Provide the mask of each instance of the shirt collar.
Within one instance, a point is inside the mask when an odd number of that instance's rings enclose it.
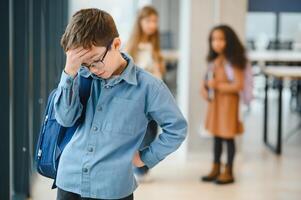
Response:
[[[120,79],[124,80],[128,83],[133,85],[137,85],[137,75],[136,68],[134,64],[133,60],[129,55],[125,53],[121,53],[122,57],[127,61],[127,66],[121,75],[120,74]]]
[[[127,65],[125,69],[120,75],[120,76],[109,78],[111,79],[106,80],[106,85],[109,84],[107,85],[113,86],[117,84],[122,80],[126,81],[128,83],[133,85],[137,85],[137,81],[136,68],[134,64],[133,60],[128,54],[121,52],[122,57],[127,61]],[[82,66],[80,69],[79,74],[84,77],[87,78],[90,76],[96,79],[105,80],[91,73],[86,67]]]

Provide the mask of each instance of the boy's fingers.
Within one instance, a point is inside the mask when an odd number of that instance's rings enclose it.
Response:
[[[94,60],[95,60],[100,57],[99,56],[99,55],[93,53],[92,55],[91,53],[91,57],[88,58]]]
[[[83,49],[84,48],[80,47],[75,49],[70,49],[65,53],[68,55],[75,55],[81,52]]]
[[[89,53],[90,50],[86,49],[84,49],[79,52],[77,54],[78,57],[82,57],[88,53]]]
[[[73,50],[75,54],[77,54],[81,52],[81,51],[85,49],[83,47],[79,47]]]
[[[95,53],[94,53],[90,51],[81,56],[81,59],[84,60],[90,60],[88,61],[93,60],[94,56],[95,58]]]

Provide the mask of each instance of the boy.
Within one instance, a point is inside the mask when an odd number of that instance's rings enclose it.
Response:
[[[56,182],[58,189],[57,200],[92,199],[133,199],[133,192],[137,186],[132,169],[133,165],[139,167],[146,166],[151,168],[179,147],[186,135],[187,125],[171,94],[164,83],[143,70],[136,67],[131,58],[119,51],[121,43],[113,18],[107,13],[98,9],[83,9],[74,14],[62,38],[61,43],[67,55],[66,64],[57,90],[54,107],[57,121],[62,125],[68,127],[72,126],[80,116],[83,108],[79,98],[79,76],[92,77],[90,97],[87,103],[85,120],[79,127],[61,155]],[[151,145],[143,149],[139,149],[147,127],[148,121],[152,119],[159,124],[163,131]]]

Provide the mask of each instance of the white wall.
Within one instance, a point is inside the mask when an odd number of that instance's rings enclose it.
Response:
[[[176,49],[178,48],[179,32],[179,14],[180,10],[179,5],[180,0],[153,0],[152,2],[155,8],[158,10],[160,19],[159,21],[160,23],[160,31],[163,32],[171,32],[173,36],[172,36],[174,48]]]

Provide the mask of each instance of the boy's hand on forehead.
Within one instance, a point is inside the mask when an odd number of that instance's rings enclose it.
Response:
[[[82,63],[83,64],[89,65],[94,62],[95,62],[95,60],[99,59],[99,54],[96,54],[98,53],[92,50],[91,50],[87,53],[87,57],[85,54],[85,58]]]
[[[85,57],[85,60],[83,60],[82,64],[87,65],[89,65],[100,59],[101,53],[104,53],[102,52],[100,53],[98,48],[95,48],[93,45],[92,47],[89,51],[87,57]]]
[[[66,59],[65,72],[70,75],[74,77],[77,73],[81,65],[91,59],[91,57],[93,57],[95,53],[94,53],[89,49],[84,49],[83,47],[79,47],[77,48],[71,49],[66,52],[67,59],[66,57]]]

